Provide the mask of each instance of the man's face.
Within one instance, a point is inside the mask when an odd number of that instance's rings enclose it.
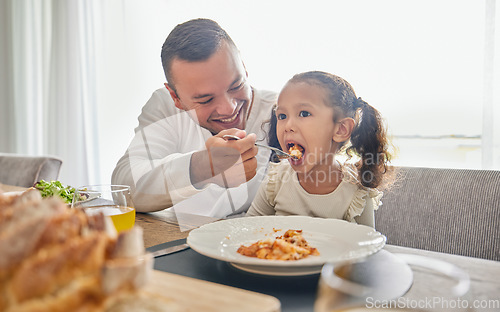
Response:
[[[247,81],[247,73],[236,49],[224,43],[222,47],[207,60],[198,62],[190,62],[178,59],[173,61],[171,67],[171,75],[174,81],[175,91],[168,85],[167,86],[177,108],[195,113],[199,125],[216,134],[222,130],[232,128],[245,129],[247,119],[252,98],[251,88]]]

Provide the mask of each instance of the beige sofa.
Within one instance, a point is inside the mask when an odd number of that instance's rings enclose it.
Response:
[[[385,192],[382,200],[383,204],[375,214],[376,224],[376,229],[387,236],[387,243],[390,244],[500,261],[500,171],[486,170],[445,169],[408,167],[399,167],[400,177],[393,188]]]
[[[53,180],[57,180],[62,163],[62,160],[56,157],[50,156],[31,156],[16,154],[4,153],[0,153],[0,183],[10,185],[24,187],[31,187],[35,183],[43,179],[47,181]]]

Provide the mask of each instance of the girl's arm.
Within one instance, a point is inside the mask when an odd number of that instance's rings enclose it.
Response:
[[[269,182],[269,178],[266,178],[261,184],[257,193],[248,211],[247,212],[246,216],[252,216],[271,215],[275,215],[274,203],[270,203],[269,198],[267,192],[267,186]]]
[[[365,206],[361,215],[357,216],[354,218],[357,224],[366,225],[375,228],[374,219],[374,209],[375,201],[371,198],[367,198]]]

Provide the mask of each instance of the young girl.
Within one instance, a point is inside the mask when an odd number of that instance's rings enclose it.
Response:
[[[246,216],[267,215],[306,215],[318,217],[343,219],[374,227],[374,212],[381,203],[382,193],[375,188],[382,184],[390,157],[388,140],[379,112],[356,95],[350,84],[340,77],[325,72],[313,71],[295,75],[284,87],[279,96],[275,113],[275,126],[271,124],[271,129],[276,129],[276,137],[283,151],[298,150],[297,157],[270,164],[267,177],[261,186]],[[347,163],[343,165],[335,158],[342,151],[346,151],[350,159],[354,154],[360,158],[355,165]],[[274,138],[271,132],[270,141]]]

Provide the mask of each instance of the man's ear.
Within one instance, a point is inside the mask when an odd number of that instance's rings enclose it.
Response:
[[[169,92],[171,97],[173,100],[175,105],[178,109],[185,110],[181,104],[179,97],[177,96],[176,92],[168,83],[164,83],[165,86]]]
[[[342,119],[335,123],[333,138],[334,141],[339,143],[347,141],[350,137],[353,130],[355,126],[355,122],[353,118],[351,118],[347,117]]]

